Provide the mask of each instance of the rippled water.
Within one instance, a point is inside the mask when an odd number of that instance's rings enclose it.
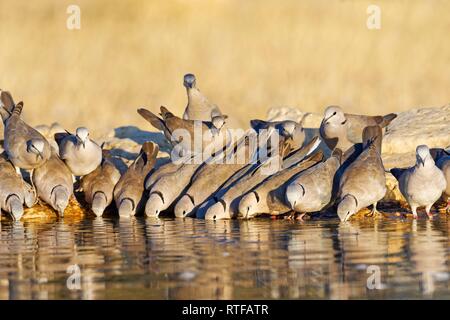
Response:
[[[343,224],[334,219],[299,222],[264,219],[249,221],[220,221],[214,222],[191,219],[171,219],[157,220],[146,218],[120,219],[92,218],[18,222],[2,221],[0,237],[0,299],[7,299],[203,299],[291,299],[307,298],[342,299],[353,298],[450,298],[449,236],[450,220],[443,215],[438,219],[413,221],[409,219],[364,219]],[[78,269],[81,277],[79,284],[76,277]]]

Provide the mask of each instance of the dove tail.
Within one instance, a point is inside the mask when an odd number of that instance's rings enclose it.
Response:
[[[382,130],[380,126],[376,125],[377,126],[369,126],[364,128],[363,133],[363,137],[364,146],[367,147],[375,147],[377,151],[381,154],[382,142]]]
[[[169,111],[166,107],[162,106],[160,108],[160,113],[162,117],[164,120],[170,118],[174,117],[174,114]]]
[[[0,95],[0,99],[2,107],[6,109],[10,114],[14,108],[15,104],[11,94],[7,91],[2,91],[0,90],[1,91]]]
[[[166,127],[163,120],[148,110],[144,108],[139,108],[137,111],[139,114],[153,126],[157,129],[161,131],[165,131],[166,129]]]
[[[397,116],[397,114],[393,113],[391,113],[384,116],[382,122],[380,124],[381,127],[383,128],[389,125]]]
[[[151,170],[153,167],[156,161],[157,156],[159,151],[159,147],[156,143],[152,142],[145,142],[142,147],[141,152],[141,159],[137,160],[140,162],[142,161],[141,168],[147,172]]]
[[[17,115],[20,116],[22,112],[23,106],[23,102],[19,102],[18,104],[13,107],[12,113]]]

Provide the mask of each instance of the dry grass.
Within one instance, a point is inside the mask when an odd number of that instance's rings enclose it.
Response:
[[[228,113],[232,113],[246,121],[255,117],[264,117],[268,108],[275,106],[295,106],[307,111],[322,111],[325,105],[340,104],[350,111],[372,114],[403,110],[419,106],[439,106],[449,102],[450,75],[450,43],[448,39],[450,2],[444,0],[376,1],[382,7],[382,29],[375,32],[366,28],[366,7],[374,1],[301,0],[268,1],[244,0],[200,1],[121,1],[1,0],[0,5],[0,88],[11,90],[17,98],[25,101],[25,116],[34,125],[56,121],[71,130],[84,123],[99,133],[113,127],[128,124],[149,127],[136,113],[136,107],[144,105],[155,111],[162,103],[180,113],[187,102],[182,82],[183,73],[190,72],[197,74],[200,88]],[[79,4],[82,11],[82,28],[78,31],[66,30],[66,7],[73,3]]]

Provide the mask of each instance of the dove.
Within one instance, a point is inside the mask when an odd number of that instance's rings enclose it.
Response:
[[[106,208],[112,203],[114,187],[118,182],[121,176],[120,172],[111,160],[108,153],[105,149],[103,152],[103,159],[101,165],[97,167],[94,171],[84,176],[81,180],[81,186],[84,193],[85,201],[91,206],[91,210],[95,213],[96,216],[102,216]]]
[[[9,213],[14,220],[20,220],[23,214],[23,204],[25,203],[28,208],[32,207],[36,201],[36,194],[34,189],[22,179],[22,178],[15,170],[14,165],[6,159],[6,155],[3,153],[0,157],[0,206],[2,210]]]
[[[383,116],[370,116],[350,114],[344,113],[340,107],[336,106],[328,106],[324,113],[324,117],[321,123],[319,131],[321,136],[330,150],[334,150],[334,148],[338,148],[345,152],[348,149],[356,143],[363,142],[361,140],[363,129],[368,126],[378,125],[382,128],[386,127],[389,123],[397,117],[397,115],[393,113]]]
[[[303,216],[308,213],[321,211],[332,203],[333,197],[333,189],[336,173],[339,168],[342,155],[342,151],[336,148],[331,157],[324,161],[298,174],[290,181],[285,189],[286,202],[293,211],[300,213],[299,220],[302,220]]]
[[[217,105],[210,103],[207,98],[203,95],[196,85],[196,78],[194,74],[186,74],[184,77],[184,85],[187,91],[188,103],[185,110],[183,114],[183,119],[188,120],[192,120],[211,121],[214,117],[223,116]]]
[[[226,116],[217,115],[214,119],[214,123],[210,121],[188,120],[183,119],[176,116],[169,111],[165,107],[161,106],[160,111],[161,118],[144,108],[138,109],[138,113],[145,119],[151,123],[155,128],[163,132],[168,141],[175,147],[179,149],[182,156],[189,156],[189,153],[206,154],[205,160],[210,155],[221,150],[231,143],[231,136],[229,130],[222,125]]]
[[[376,208],[377,202],[385,196],[386,190],[386,182],[385,171],[381,157],[382,131],[381,127],[377,125],[366,127],[363,131],[364,150],[346,169],[340,178],[338,195],[339,201],[337,208],[338,215],[341,221],[346,221],[353,215],[363,208],[373,205],[371,215],[374,216],[378,213]]]
[[[157,155],[159,151],[158,145],[152,142],[145,142],[142,147],[139,154],[135,160],[121,177],[119,181],[116,185],[113,193],[116,206],[118,209],[120,217],[128,217],[133,216],[140,212],[145,204],[145,188],[144,183],[146,178],[155,165]]]
[[[197,206],[201,205],[208,197],[216,191],[233,175],[239,170],[248,164],[248,162],[252,159],[253,154],[249,140],[250,140],[250,136],[244,136],[225,156],[224,163],[210,163],[205,165],[198,169],[198,170],[192,178],[192,182],[188,189],[184,193],[177,202],[174,208],[175,216],[178,217],[184,217],[193,215]]]
[[[145,184],[145,190],[150,190],[155,183],[162,176],[168,173],[172,173],[176,171],[181,167],[182,163],[174,162],[171,161],[162,165],[153,172],[151,172],[150,176],[146,179]]]
[[[430,151],[433,157],[433,158],[436,162],[437,167],[440,168],[446,178],[447,186],[443,194],[444,198],[445,199],[447,203],[446,210],[449,214],[450,212],[450,152],[445,150],[446,149],[439,149],[435,148],[437,149],[431,149]]]
[[[266,213],[268,214],[277,215],[286,213],[292,209],[285,203],[284,198],[286,187],[286,182],[299,173],[317,164],[323,160],[323,152],[320,151],[290,167],[284,169],[266,179],[243,196],[239,202],[238,211],[238,218],[243,218],[247,219],[255,217],[260,214]]]
[[[83,176],[88,174],[95,170],[100,164],[102,160],[102,149],[97,143],[90,139],[88,129],[84,127],[78,127],[76,131],[75,135],[68,133],[55,133],[55,139],[58,144],[60,157],[70,169],[74,176]]]
[[[51,157],[51,150],[50,145],[44,136],[24,122],[20,117],[24,103],[20,102],[14,106],[10,116],[5,122],[4,135],[4,148],[8,156],[8,158],[16,168],[31,170],[43,165]]]
[[[430,211],[433,204],[441,197],[447,186],[447,183],[444,174],[436,165],[430,153],[429,148],[425,145],[419,145],[416,149],[416,162],[415,166],[408,168],[393,168],[390,171],[398,181],[400,191],[410,206],[415,220],[417,217],[417,208],[420,207],[425,206],[426,213],[429,218],[433,218]]]
[[[292,139],[292,148],[295,149],[302,147],[305,141],[305,132],[303,127],[303,123],[308,113],[306,113],[302,118],[300,122],[290,120],[280,121],[266,121],[257,119],[251,120],[250,124],[253,129],[258,132],[263,129],[269,129],[270,127],[274,128],[278,131],[281,136],[288,137]]]
[[[0,90],[0,114],[2,118],[4,124],[11,114],[14,108],[15,104],[11,94],[7,91],[4,91]]]
[[[257,185],[268,178],[272,173],[273,169],[269,169],[268,166],[272,166],[270,157],[268,160],[262,163],[251,166],[247,169],[244,175],[240,177],[232,183],[228,182],[224,187],[223,190],[214,195],[215,203],[206,208],[205,219],[210,220],[228,219],[233,218],[238,214],[240,200],[244,194]],[[304,147],[291,153],[282,159],[281,167],[279,169],[283,170],[296,165],[315,150],[321,141],[317,137],[312,140]],[[296,159],[294,161],[290,160],[290,158]]]
[[[70,170],[58,156],[55,150],[52,150],[50,159],[41,166],[35,169],[34,170],[32,178],[33,185],[35,186],[38,197],[51,206],[55,210],[57,211],[60,217],[64,217],[64,212],[69,202],[70,197],[73,195],[73,189],[72,174]]]

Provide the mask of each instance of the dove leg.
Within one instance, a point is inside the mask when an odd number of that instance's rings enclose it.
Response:
[[[296,218],[296,220],[300,221],[304,221],[303,217],[307,214],[305,213],[300,213]]]
[[[431,204],[427,206],[426,205],[425,211],[426,209],[426,213],[429,219],[432,219],[433,218],[433,214],[429,211],[431,211],[432,204]]]
[[[416,219],[418,218],[417,213],[417,206],[411,206],[411,210],[413,214],[413,218]]]
[[[376,202],[372,205],[372,209],[371,212],[367,215],[370,217],[376,217],[380,215],[380,213],[378,211],[376,205],[377,207],[377,202]]]

